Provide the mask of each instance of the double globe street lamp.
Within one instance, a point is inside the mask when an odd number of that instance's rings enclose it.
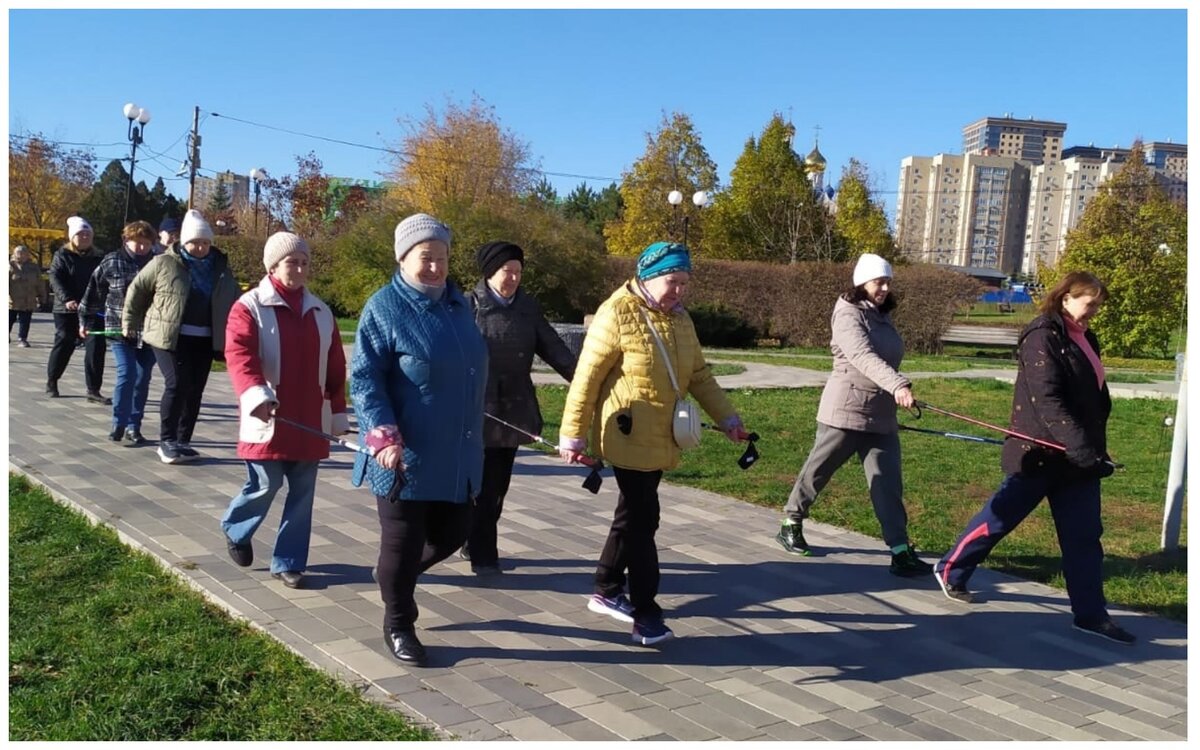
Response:
[[[671,190],[667,196],[667,201],[673,208],[674,223],[678,227],[678,214],[684,197],[682,192],[678,190]],[[711,198],[709,194],[703,190],[698,190],[692,196],[692,201],[697,209],[701,209],[709,205]],[[688,226],[690,215],[685,212],[683,218],[683,245],[687,245]]]
[[[131,142],[132,146],[126,193],[124,219],[123,223],[128,223],[130,202],[136,158],[136,150],[138,145],[143,142],[143,132],[151,117],[148,109],[139,107],[133,103],[127,103],[122,110],[128,121],[128,130],[127,137]]]

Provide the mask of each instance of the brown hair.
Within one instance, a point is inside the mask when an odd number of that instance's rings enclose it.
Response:
[[[1108,296],[1107,286],[1097,277],[1089,272],[1081,271],[1073,271],[1066,274],[1046,295],[1039,307],[1039,311],[1043,314],[1061,314],[1063,300],[1068,294],[1073,297],[1078,297],[1088,294],[1093,295],[1103,302]]]
[[[852,305],[870,299],[865,289],[865,284],[849,288],[840,296]],[[883,313],[887,313],[896,308],[898,302],[895,294],[890,291],[882,304],[878,306],[879,311]]]
[[[122,241],[128,241],[138,239],[148,240],[152,242],[158,238],[153,226],[147,222],[139,220],[127,224],[122,231]]]

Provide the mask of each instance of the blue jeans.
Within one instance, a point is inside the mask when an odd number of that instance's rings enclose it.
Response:
[[[112,395],[113,405],[113,428],[129,428],[140,432],[148,395],[149,385],[155,361],[155,357],[152,347],[146,346],[139,348],[122,338],[114,338],[110,343],[117,370],[116,381]]]
[[[970,521],[956,542],[936,566],[936,574],[950,586],[965,586],[972,574],[999,542],[1022,522],[1044,498],[1048,498],[1062,555],[1062,566],[1072,610],[1077,623],[1094,624],[1108,618],[1103,589],[1103,563],[1100,479],[1090,478],[1062,481],[1046,475],[1028,475],[1019,473],[1007,476],[997,491]]]
[[[229,540],[237,544],[248,544],[269,511],[272,502],[287,478],[288,488],[280,526],[276,537],[271,566],[272,574],[289,571],[302,572],[306,569],[311,533],[313,503],[319,462],[275,461],[246,461],[248,478],[239,495],[233,498],[221,521],[221,526]]]

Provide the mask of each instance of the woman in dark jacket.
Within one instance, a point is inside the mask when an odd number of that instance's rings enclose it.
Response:
[[[46,394],[53,398],[59,398],[58,382],[64,373],[79,341],[78,334],[79,326],[78,309],[89,280],[104,254],[93,245],[93,230],[86,220],[77,216],[67,218],[69,242],[54,254],[48,273],[50,285],[54,295],[53,310],[56,334],[48,360]],[[111,400],[100,393],[104,370],[106,346],[103,336],[88,337],[85,346],[84,365],[87,400],[94,403],[111,404]]]
[[[1002,467],[1008,476],[936,566],[936,577],[947,597],[968,604],[975,600],[966,587],[969,578],[994,547],[1044,499],[1048,497],[1062,553],[1062,564],[1076,629],[1129,645],[1136,638],[1114,623],[1107,611],[1102,585],[1101,504],[1100,479],[1111,475],[1114,469],[1107,453],[1106,429],[1111,403],[1096,337],[1087,327],[1108,295],[1105,285],[1091,273],[1076,271],[1067,274],[1042,301],[1041,314],[1026,327],[1019,340],[1019,370],[1014,388],[1011,429],[1028,437],[1065,446],[1065,452],[1009,436],[1002,451]]]
[[[519,289],[523,270],[524,254],[522,248],[513,243],[500,241],[486,244],[477,249],[476,258],[483,276],[470,298],[477,324],[488,346],[489,358],[485,413],[539,436],[543,423],[530,373],[535,354],[541,357],[569,383],[573,377],[576,359],[547,321],[537,301]],[[497,546],[497,525],[511,478],[517,448],[533,440],[495,420],[484,417],[484,457],[482,486],[473,503],[468,544],[463,547],[463,556],[469,558],[475,574],[500,573]]]

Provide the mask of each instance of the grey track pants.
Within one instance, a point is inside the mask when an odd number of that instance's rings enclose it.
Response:
[[[785,514],[796,522],[808,517],[810,508],[818,495],[840,467],[856,454],[863,466],[874,511],[880,523],[884,540],[889,548],[908,543],[906,511],[903,504],[900,443],[898,433],[885,434],[841,429],[818,422],[814,445],[797,477],[785,507]]]

